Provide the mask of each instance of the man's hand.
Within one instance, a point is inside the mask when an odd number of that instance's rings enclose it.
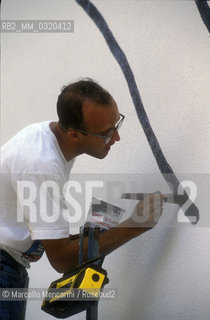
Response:
[[[158,221],[162,213],[163,209],[163,203],[164,195],[163,195],[159,192],[155,192],[155,193],[145,196],[144,200],[141,200],[141,201],[137,203],[130,218],[123,223],[123,226],[131,227],[150,228],[154,227]]]

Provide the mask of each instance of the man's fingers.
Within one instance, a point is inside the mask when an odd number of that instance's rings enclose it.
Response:
[[[142,201],[146,202],[145,203],[154,201],[158,199],[163,200],[167,199],[166,198],[166,196],[159,191],[156,191],[156,192],[149,194],[145,195],[144,199]]]
[[[137,223],[142,224],[142,226],[148,226],[150,227],[155,225],[158,221],[162,213],[163,209],[163,204],[164,194],[163,196],[160,192],[156,192],[146,196],[143,200],[138,203],[135,208],[132,215],[132,219]]]

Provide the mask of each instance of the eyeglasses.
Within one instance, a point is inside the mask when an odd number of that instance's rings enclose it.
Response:
[[[105,144],[108,144],[111,139],[113,136],[115,132],[119,130],[124,120],[125,116],[121,114],[120,113],[120,117],[119,119],[115,125],[116,126],[107,133],[109,134],[103,135],[102,135],[94,133],[89,132],[84,130],[71,128],[72,130],[76,130],[84,134],[84,135],[88,135],[88,134],[101,138],[105,139],[104,140]]]

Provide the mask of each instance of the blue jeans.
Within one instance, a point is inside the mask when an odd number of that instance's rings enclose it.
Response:
[[[25,267],[17,262],[8,254],[4,251],[0,249],[0,288],[28,288],[28,274]],[[15,301],[10,301],[0,300],[0,320],[24,320],[25,318],[26,301],[19,300]]]

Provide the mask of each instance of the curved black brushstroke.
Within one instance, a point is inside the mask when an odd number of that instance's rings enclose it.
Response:
[[[203,0],[196,0],[195,2],[200,13],[201,17],[209,32],[210,34],[210,7],[208,5],[207,1]]]
[[[126,57],[113,35],[106,22],[101,14],[93,4],[88,0],[75,0],[85,11],[98,27],[105,39],[110,50],[120,66],[123,73],[127,82],[128,87],[136,110],[137,115],[145,133],[150,146],[159,168],[169,186],[175,194],[176,193],[180,184],[174,173],[172,169],[166,160],[151,126],[147,115],[144,108],[136,83],[134,76]],[[186,216],[195,216],[198,222],[199,217],[199,213],[197,208],[193,203],[190,207],[185,213]],[[187,196],[186,192],[183,193],[188,197]]]

